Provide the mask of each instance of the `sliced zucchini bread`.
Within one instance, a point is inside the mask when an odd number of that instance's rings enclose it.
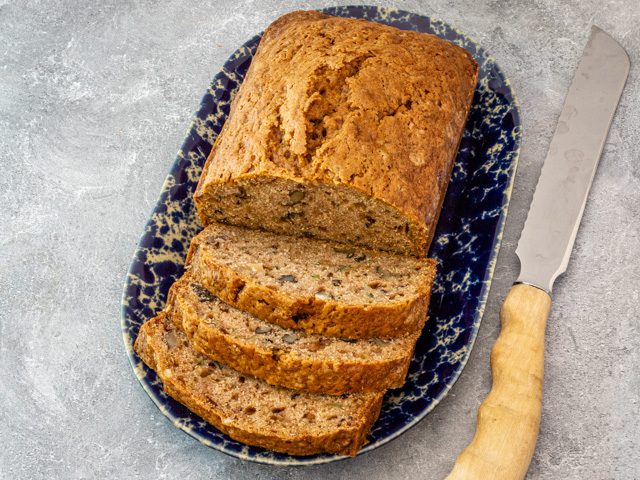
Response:
[[[365,441],[368,433],[380,410],[383,393],[368,393],[334,396],[300,392],[270,385],[263,381],[245,375],[211,360],[195,351],[189,344],[187,337],[162,313],[143,325],[135,344],[135,350],[143,361],[159,375],[166,393],[211,424],[234,439],[244,443],[294,455],[304,455],[325,452],[354,456]]]
[[[420,331],[426,319],[431,289],[436,269],[434,260],[397,255],[312,239],[290,237],[213,223],[193,239],[187,259],[188,268],[194,281],[228,304],[273,324],[306,332],[353,339],[397,337]]]
[[[173,285],[170,291],[166,311],[171,320],[186,333],[193,347],[199,352],[236,370],[262,379],[271,384],[302,390],[336,395],[346,393],[369,391],[374,392],[402,386],[419,332],[389,339],[365,339],[353,340],[306,333],[277,326],[229,306],[191,279],[189,273]]]

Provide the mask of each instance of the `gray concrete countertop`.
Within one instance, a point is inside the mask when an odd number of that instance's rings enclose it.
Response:
[[[448,0],[375,2],[441,18],[468,33],[492,53],[511,80],[521,104],[524,129],[522,152],[505,235],[486,312],[470,362],[450,394],[423,422],[393,442],[354,460],[307,468],[268,467],[240,461],[205,447],[171,425],[149,400],[132,373],[121,341],[119,311],[122,285],[132,253],[191,118],[211,78],[234,49],[284,12],[339,4],[335,1],[123,1],[80,2],[72,0],[0,2],[0,246],[0,465],[1,479],[175,478],[400,479],[443,478],[474,432],[476,409],[490,388],[489,353],[499,331],[498,308],[519,268],[514,251],[553,128],[591,23],[606,29],[627,48],[633,67],[596,177],[568,271],[557,283],[547,337],[544,403],[540,438],[528,479],[640,479],[640,147],[640,6],[637,0]]]

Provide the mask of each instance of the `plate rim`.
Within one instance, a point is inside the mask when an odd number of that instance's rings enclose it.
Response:
[[[502,82],[508,89],[512,106],[516,114],[514,142],[510,152],[513,158],[509,165],[509,176],[500,206],[501,212],[495,231],[481,290],[475,315],[477,319],[471,328],[467,351],[451,375],[450,379],[441,392],[433,398],[429,406],[396,431],[374,442],[367,444],[357,452],[356,458],[390,442],[405,433],[423,420],[448,394],[460,377],[471,355],[482,321],[486,307],[501,246],[520,156],[523,129],[520,103],[512,85],[493,55],[486,50],[472,37],[453,25],[431,15],[412,12],[399,8],[354,4],[325,7],[317,11],[324,12],[353,8],[374,9],[378,11],[391,12],[418,17],[442,24],[464,38],[485,54],[485,58],[492,62]],[[329,454],[323,454],[306,457],[288,456],[284,459],[275,457],[255,457],[242,452],[232,452],[215,444],[198,432],[184,427],[183,422],[166,409],[163,399],[159,398],[147,383],[145,373],[141,371],[141,361],[134,350],[126,324],[127,317],[125,300],[128,296],[129,276],[136,261],[135,253],[127,267],[120,305],[120,326],[127,357],[136,378],[152,401],[163,415],[168,420],[176,427],[204,445],[236,459],[251,461],[255,463],[282,466],[307,466],[324,464],[354,458],[349,456]],[[158,206],[157,202],[151,210],[141,236],[136,245],[134,252],[138,251]],[[171,164],[159,191],[164,192],[170,180],[171,175],[181,159],[177,155]],[[261,36],[262,32],[250,37],[236,51],[251,44]],[[198,110],[191,117],[187,135],[192,129]],[[214,80],[224,69],[224,63],[213,77]],[[183,149],[188,140],[188,135],[181,144],[179,151]]]

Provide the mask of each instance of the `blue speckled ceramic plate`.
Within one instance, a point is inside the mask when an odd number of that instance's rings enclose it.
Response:
[[[418,422],[438,404],[458,378],[468,358],[481,321],[499,249],[518,157],[520,134],[520,123],[518,109],[511,87],[492,57],[468,37],[443,22],[407,12],[367,6],[328,8],[325,13],[339,16],[370,19],[400,28],[435,34],[468,49],[480,66],[480,77],[433,244],[429,256],[439,260],[440,266],[431,300],[430,319],[417,345],[405,386],[387,393],[379,419],[373,427],[369,442],[359,453],[368,452],[395,438]],[[141,325],[163,308],[168,288],[183,272],[183,266],[190,239],[202,228],[196,217],[192,196],[203,165],[229,111],[229,103],[244,77],[260,38],[256,36],[236,51],[213,80],[202,101],[189,132],[162,188],[160,197],[142,236],[127,276],[122,303],[122,326],[125,345],[136,375],[151,399],[174,424],[204,444],[236,457],[265,463],[295,465],[325,463],[346,457],[331,455],[294,457],[244,445],[227,437],[166,395],[157,376],[142,363],[132,348]]]

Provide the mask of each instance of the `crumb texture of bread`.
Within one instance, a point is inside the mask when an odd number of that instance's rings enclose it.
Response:
[[[367,21],[332,17],[316,12],[293,12],[278,19],[266,30],[242,86],[234,100],[229,117],[207,161],[194,198],[202,223],[220,222],[300,236],[309,236],[418,256],[426,256],[437,222],[477,80],[478,66],[467,51],[435,36],[399,29]]]
[[[232,438],[244,443],[294,455],[308,455],[318,453],[334,453],[354,456],[364,443],[372,425],[378,416],[382,400],[382,393],[368,393],[334,396],[300,392],[270,385],[264,381],[245,375],[211,360],[192,349],[185,334],[174,325],[163,313],[142,326],[134,348],[144,363],[157,373],[167,394]]]
[[[296,238],[226,225],[212,224],[204,229],[192,242],[187,260],[187,268],[192,279],[224,302],[268,322],[282,327],[330,336],[356,339],[397,337],[420,331],[426,321],[431,290],[435,275],[436,265],[434,260],[346,246],[338,243],[306,238]]]
[[[177,327],[184,331],[193,347],[201,353],[240,372],[260,378],[272,384],[294,389],[335,395],[367,391],[376,392],[402,386],[409,366],[418,332],[400,337],[386,340],[374,339],[351,340],[314,334],[310,334],[273,325],[234,308],[224,303],[186,275],[171,287],[166,313]]]

